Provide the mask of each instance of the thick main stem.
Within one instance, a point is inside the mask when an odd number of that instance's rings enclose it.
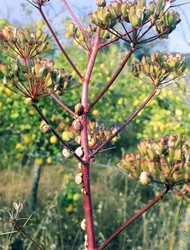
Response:
[[[86,221],[86,229],[87,235],[88,249],[93,250],[95,249],[95,236],[94,231],[93,214],[93,210],[91,198],[90,181],[90,170],[92,162],[92,158],[90,161],[90,155],[88,143],[87,119],[87,112],[86,112],[88,105],[88,87],[90,80],[93,68],[95,61],[99,48],[99,33],[100,31],[98,30],[96,35],[95,42],[93,45],[92,50],[89,54],[88,63],[82,90],[82,105],[84,109],[84,113],[82,116],[81,121],[82,125],[81,138],[81,145],[83,149],[84,152],[83,161],[88,162],[88,164],[82,166],[83,183],[83,187],[84,213]]]
[[[170,188],[168,187],[166,187],[162,193],[161,193],[157,196],[149,203],[143,208],[140,210],[132,217],[127,221],[113,234],[108,238],[106,242],[101,245],[98,249],[98,250],[102,250],[103,249],[118,236],[121,232],[133,222],[139,217],[153,206],[165,196],[168,192]]]

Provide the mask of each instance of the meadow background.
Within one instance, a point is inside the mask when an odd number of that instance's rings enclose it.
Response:
[[[92,177],[92,187],[97,245],[101,244],[120,225],[153,198],[160,190],[153,185],[144,188],[138,183],[132,181],[115,166],[126,152],[135,152],[137,143],[142,139],[152,138],[157,139],[163,135],[168,135],[172,133],[181,134],[188,139],[190,135],[190,65],[189,61],[190,45],[190,20],[189,16],[190,6],[177,8],[182,16],[182,22],[167,40],[150,45],[133,56],[113,86],[98,104],[94,107],[91,119],[110,126],[122,123],[140,104],[149,93],[150,87],[144,84],[132,76],[130,72],[132,63],[140,59],[144,53],[149,54],[153,51],[180,52],[187,56],[188,69],[184,77],[173,86],[163,90],[160,95],[154,98],[127,129],[122,132],[117,141],[113,142],[97,158],[94,167]],[[39,130],[40,120],[32,107],[24,105],[24,101],[21,97],[14,94],[0,84],[0,216],[9,222],[9,217],[5,210],[12,210],[14,201],[24,201],[23,217],[27,217],[34,211],[32,218],[26,226],[26,230],[44,249],[73,250],[83,248],[84,234],[80,227],[80,223],[83,218],[83,207],[80,189],[74,182],[75,175],[78,171],[76,161],[63,159],[61,152],[62,148],[51,134],[43,136]],[[190,209],[189,204],[173,199],[172,194],[168,196],[139,219],[118,237],[107,249],[136,250],[147,249],[186,250],[190,249]],[[48,32],[37,11],[25,1],[1,1],[0,19],[0,29],[6,25],[13,25],[19,28],[27,28],[33,31],[37,26]],[[116,44],[102,53],[98,58],[93,73],[90,89],[90,100],[94,99],[98,92],[109,80],[127,48],[122,44]],[[86,55],[73,41],[65,38],[65,23],[69,21],[69,17],[59,1],[53,1],[46,8],[46,12],[61,41],[82,72],[84,71]],[[55,61],[55,67],[63,67],[72,73],[77,82],[76,87],[66,93],[62,98],[72,108],[80,99],[81,84],[63,57],[57,49],[52,39],[50,39],[50,47],[44,56]],[[34,249],[30,242],[19,233],[11,235],[0,235],[0,249],[23,250]],[[40,107],[50,120],[57,127],[57,119],[64,119],[67,123],[71,120],[70,116],[56,105],[48,96],[39,103]],[[95,8],[94,1],[70,1],[85,26],[88,21],[87,14]],[[10,226],[0,223],[0,231],[11,230]],[[5,53],[0,52],[0,63],[8,60]]]

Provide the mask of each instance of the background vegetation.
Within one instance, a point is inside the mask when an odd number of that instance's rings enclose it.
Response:
[[[23,217],[29,216],[31,212],[35,212],[25,230],[45,249],[83,249],[83,233],[80,227],[80,223],[82,219],[82,202],[79,189],[74,182],[74,177],[77,170],[77,165],[75,160],[68,161],[62,158],[60,146],[52,135],[42,136],[39,127],[41,121],[30,106],[22,105],[24,99],[12,93],[1,84],[0,89],[0,179],[1,186],[0,195],[0,217],[9,219],[3,209],[12,210],[12,203],[21,199],[24,203]],[[133,152],[138,141],[143,138],[157,138],[162,135],[171,133],[182,134],[186,138],[190,136],[189,122],[190,118],[190,111],[189,97],[190,89],[188,81],[189,77],[187,72],[186,78],[182,79],[173,87],[163,91],[140,113],[131,126],[126,129],[117,140],[111,144],[107,150],[101,153],[94,167],[94,172],[92,178],[92,185],[96,232],[100,244],[124,221],[135,213],[159,191],[154,187],[143,187],[129,180],[126,175],[116,169],[116,165],[122,155],[129,151]],[[169,198],[163,200],[124,232],[110,245],[107,249],[185,249],[190,249],[190,207],[182,201],[177,201]],[[138,81],[130,72],[129,63],[113,86],[100,102],[94,107],[91,119],[107,125],[117,125],[127,118],[145,98],[150,88]],[[98,59],[93,74],[92,82],[90,88],[91,100],[95,97],[99,89],[103,87],[112,75],[112,71],[121,60],[124,49],[122,43],[105,50]],[[44,112],[57,128],[57,119],[65,119],[68,123],[71,118],[64,111],[54,104],[50,97],[46,97],[43,101],[39,103]],[[20,234],[0,236],[0,249],[23,249],[30,250],[32,246],[27,239]],[[72,41],[68,41],[66,48],[72,58],[77,58],[77,64],[82,71],[85,66],[85,54],[78,46],[74,51]],[[76,80],[76,85],[61,98],[71,107],[75,106],[82,84]],[[63,67],[70,72],[70,68],[63,58],[55,49],[53,41],[46,56],[55,61],[55,67]],[[0,63],[7,61],[6,54],[0,54]],[[8,20],[0,19],[0,27],[9,24]],[[131,59],[130,64],[140,58],[142,54],[138,54]],[[6,231],[7,225],[0,224],[1,230]],[[43,22],[37,22],[37,26],[44,28]],[[36,184],[39,180],[39,190]],[[33,29],[33,25],[26,26]],[[146,48],[147,53],[152,52]]]

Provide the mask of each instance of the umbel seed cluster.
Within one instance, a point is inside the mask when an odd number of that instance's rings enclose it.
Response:
[[[142,185],[146,185],[154,182],[157,183],[170,186],[172,188],[179,185],[186,185],[185,190],[189,189],[190,183],[190,140],[183,140],[182,136],[173,134],[169,136],[165,136],[161,137],[158,141],[154,141],[153,139],[141,141],[137,146],[139,151],[135,154],[129,153],[122,159],[118,165],[118,167],[127,173],[131,179],[136,180],[140,180]]]
[[[108,5],[106,7],[106,1],[99,0],[97,3],[98,8],[95,12],[90,15],[90,19],[91,23],[104,29],[108,29],[113,28],[116,24],[121,23],[126,23],[131,24],[131,26],[138,29],[145,24],[150,20],[151,22],[156,28],[157,34],[164,33],[165,36],[175,29],[177,24],[180,22],[180,17],[178,13],[173,10],[169,10],[168,3],[162,0],[151,1],[147,7],[146,0],[128,1],[113,1]]]
[[[180,53],[168,55],[169,54],[162,54],[159,52],[155,53],[157,54],[151,54],[151,56],[143,56],[141,62],[132,65],[132,72],[134,76],[139,78],[143,80],[147,83],[154,86],[163,87],[171,83],[177,78],[181,76],[184,72],[186,70],[186,66],[185,57],[183,57]]]

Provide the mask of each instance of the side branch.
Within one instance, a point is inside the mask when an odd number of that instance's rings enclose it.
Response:
[[[149,203],[143,208],[127,221],[113,234],[108,238],[106,242],[101,245],[98,249],[98,250],[102,250],[103,249],[118,236],[121,232],[133,222],[139,217],[153,206],[159,201],[167,194],[170,189],[171,188],[167,187],[163,190],[164,191],[157,196]]]
[[[73,63],[72,61],[64,49],[55,33],[51,26],[42,10],[41,5],[39,8],[39,11],[43,19],[51,33],[55,40],[57,44],[61,51],[64,55],[71,66],[77,74],[82,81],[83,79],[83,77],[79,71]]]
[[[42,250],[42,249],[29,235],[24,231],[22,227],[21,227],[17,224],[16,220],[14,220],[12,221],[13,227],[14,225],[17,229],[19,231],[24,235],[26,236],[24,237],[27,237],[37,249]]]
[[[97,103],[110,87],[114,82],[118,76],[121,72],[127,62],[131,56],[134,51],[134,50],[132,47],[126,55],[120,66],[118,68],[110,80],[107,84],[103,89],[93,101],[90,105],[88,109],[89,112],[96,103]]]
[[[85,31],[83,27],[80,22],[71,9],[67,3],[66,0],[62,0],[63,3],[65,7],[68,11],[74,20],[84,36],[87,40],[90,40],[90,38],[86,32]]]
[[[118,130],[117,128],[117,131],[106,140],[94,150],[91,156],[92,157],[93,157],[107,144],[115,137],[130,123],[138,114],[150,101],[154,96],[156,93],[158,88],[156,86],[154,89],[148,97],[142,104],[128,119]]]
[[[51,127],[51,129],[53,133],[60,142],[67,148],[78,161],[85,165],[87,163],[83,161],[75,152],[60,136],[55,130],[55,129]],[[41,118],[49,125],[51,126],[50,122],[47,120],[41,111],[35,103],[32,104],[35,109],[38,113]]]
[[[79,116],[74,112],[66,105],[53,93],[51,92],[49,92],[50,96],[64,109],[74,117],[76,118]]]

